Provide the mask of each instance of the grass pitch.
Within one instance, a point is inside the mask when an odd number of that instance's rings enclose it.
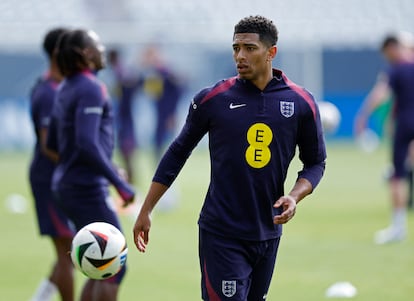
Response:
[[[274,276],[267,300],[317,301],[325,300],[325,290],[337,281],[349,281],[358,289],[354,300],[375,301],[381,300],[404,301],[412,300],[414,289],[414,236],[410,232],[408,239],[401,243],[377,247],[373,242],[373,232],[388,225],[390,213],[389,194],[383,175],[388,163],[388,150],[387,145],[370,154],[364,153],[350,143],[330,143],[328,147],[327,171],[317,190],[299,204],[295,218],[285,226]],[[173,211],[154,211],[149,247],[144,255],[135,250],[132,240],[132,228],[136,212],[121,217],[125,233],[129,244],[128,271],[125,281],[121,288],[119,300],[172,301],[200,300],[200,281],[197,251],[197,219],[208,184],[209,166],[207,151],[200,148],[193,153],[174,185],[179,199],[178,205]],[[0,282],[1,300],[28,300],[42,278],[47,275],[54,257],[49,239],[39,237],[27,177],[27,172],[30,156],[26,153],[1,153],[0,158],[0,220],[2,239],[0,254]],[[143,196],[148,188],[155,165],[147,152],[138,152],[136,160],[138,175],[137,186]],[[12,194],[20,194],[28,200],[27,213],[12,213],[6,205],[6,198]],[[294,161],[285,187],[287,192],[293,184],[300,162]],[[78,295],[85,277],[76,271],[76,286]],[[409,226],[413,229],[413,212],[409,213]]]

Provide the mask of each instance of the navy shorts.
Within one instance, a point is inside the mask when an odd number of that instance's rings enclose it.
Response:
[[[201,284],[203,300],[213,301],[228,300],[249,301],[266,300],[267,293],[270,285],[275,265],[280,238],[264,241],[249,241],[236,239],[220,236],[204,230],[200,228],[199,237],[199,252],[200,266],[202,278]]]
[[[50,183],[37,183],[32,181],[31,184],[32,194],[35,202],[35,206],[40,234],[43,235],[47,235],[53,238],[72,238],[75,232],[73,226],[66,215],[64,213],[57,205],[50,187]]]
[[[73,187],[69,189],[60,189],[55,192],[57,202],[62,209],[75,225],[77,232],[83,227],[93,222],[106,222],[111,224],[118,228],[122,232],[121,225],[116,213],[115,208],[111,200],[107,187]],[[114,276],[103,281],[115,283],[120,283],[124,277],[126,266],[124,266],[120,272]]]

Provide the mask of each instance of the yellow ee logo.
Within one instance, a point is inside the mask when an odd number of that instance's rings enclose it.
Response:
[[[256,168],[261,168],[267,165],[271,158],[271,154],[269,146],[273,138],[273,134],[269,126],[263,123],[256,123],[249,128],[247,132],[247,139],[249,146],[246,151],[245,156],[247,162],[251,167]]]

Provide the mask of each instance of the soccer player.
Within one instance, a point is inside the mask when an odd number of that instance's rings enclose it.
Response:
[[[168,68],[162,57],[159,49],[155,45],[151,45],[144,51],[143,64],[143,68],[145,69],[143,87],[145,92],[151,96],[155,104],[156,118],[154,141],[155,154],[157,162],[160,159],[165,149],[164,149],[175,129],[176,123],[176,111],[178,103],[183,92],[183,85],[177,74],[170,68]]]
[[[392,155],[393,173],[390,179],[390,185],[392,209],[391,225],[388,227],[375,233],[374,241],[378,244],[383,244],[404,240],[407,233],[406,216],[408,196],[407,179],[414,165],[413,159],[414,153],[414,125],[412,117],[414,113],[414,104],[413,100],[414,94],[414,64],[412,48],[402,43],[398,36],[387,36],[384,40],[381,49],[384,56],[390,64],[389,69],[383,73],[379,80],[366,98],[355,119],[356,134],[362,132],[366,126],[369,117],[375,109],[385,101],[391,99],[393,107],[392,111]]]
[[[108,52],[108,67],[99,74],[99,78],[103,80],[106,85],[110,87],[109,94],[114,102],[116,102],[115,119],[117,138],[117,142],[119,149],[127,174],[129,182],[133,184],[135,180],[134,157],[136,153],[137,145],[136,135],[133,112],[133,103],[135,95],[142,84],[141,78],[137,76],[131,76],[121,62],[119,50],[113,49]]]
[[[114,145],[113,113],[110,99],[107,94],[105,87],[97,78],[95,73],[104,67],[104,48],[95,32],[84,30],[72,30],[62,36],[57,48],[57,60],[59,68],[65,78],[58,92],[53,110],[47,145],[59,154],[59,161],[53,174],[52,187],[57,196],[57,202],[75,225],[77,230],[92,222],[101,221],[112,224],[121,230],[121,225],[111,201],[108,186],[110,182],[116,189],[126,205],[132,202],[135,194],[134,190],[120,174],[111,161]],[[120,273],[106,280],[96,280],[88,279],[82,291],[81,301],[116,300],[119,286],[125,274],[125,266]]]
[[[49,236],[51,238],[57,258],[49,275],[49,277],[42,282],[31,300],[34,301],[47,301],[52,299],[55,293],[59,293],[62,301],[74,301],[74,291],[73,268],[70,258],[67,253],[70,251],[72,238],[74,234],[69,221],[65,214],[56,206],[51,188],[52,175],[57,159],[57,154],[46,149],[46,141],[52,108],[57,88],[62,79],[62,77],[58,69],[54,52],[58,39],[67,30],[63,28],[54,28],[47,32],[43,41],[43,49],[48,59],[48,70],[37,82],[31,91],[30,104],[30,109],[32,121],[36,137],[36,142],[30,167],[29,176],[32,193],[34,198],[38,224],[41,235]]]
[[[277,52],[278,31],[272,21],[262,16],[250,16],[241,20],[235,25],[233,37],[233,56],[239,76],[223,80],[197,94],[192,101],[184,127],[161,160],[133,228],[134,241],[139,251],[145,252],[148,243],[151,224],[151,212],[159,199],[175,179],[192,151],[204,135],[208,133],[211,168],[211,179],[199,219],[199,256],[202,279],[202,300],[265,300],[273,273],[283,224],[288,222],[295,214],[297,203],[314,190],[323,175],[325,168],[326,151],[318,107],[311,94],[288,79],[282,71],[271,67]],[[303,166],[292,189],[285,195],[284,186],[289,164],[294,157],[297,146]]]

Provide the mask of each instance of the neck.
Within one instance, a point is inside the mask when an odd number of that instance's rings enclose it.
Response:
[[[56,64],[51,62],[49,70],[50,77],[54,80],[58,82],[62,81],[63,78]]]
[[[255,86],[261,90],[264,90],[268,83],[272,80],[273,76],[273,71],[271,67],[270,70],[264,74],[260,77],[253,81],[252,82]]]

